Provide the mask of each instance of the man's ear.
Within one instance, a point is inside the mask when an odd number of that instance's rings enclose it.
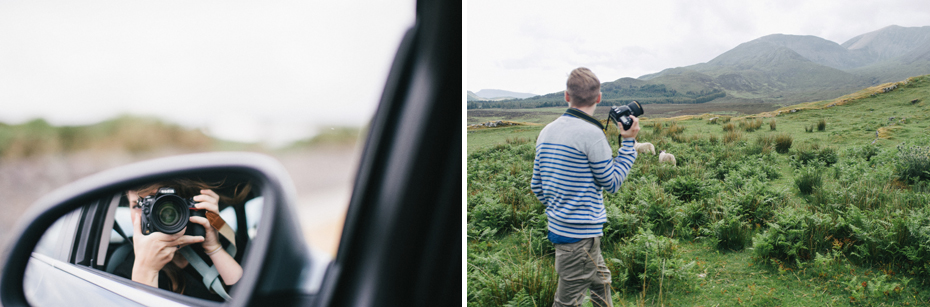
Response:
[[[565,101],[569,103],[570,104],[571,102],[569,93],[566,90],[564,93],[564,97]]]
[[[600,91],[596,100],[595,104],[597,104],[601,103],[602,95],[602,94]]]

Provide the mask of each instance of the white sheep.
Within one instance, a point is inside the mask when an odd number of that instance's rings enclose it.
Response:
[[[677,165],[677,163],[674,155],[667,153],[663,150],[659,153],[659,161],[662,162],[668,162],[672,164],[673,166]]]
[[[654,155],[656,154],[655,151],[654,145],[648,142],[644,143],[640,143],[638,142],[634,144],[634,149],[639,153],[645,153],[650,152]]]

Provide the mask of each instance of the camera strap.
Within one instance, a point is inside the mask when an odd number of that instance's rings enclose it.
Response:
[[[578,109],[574,108],[569,108],[564,114],[581,119],[594,125],[604,132],[606,137],[606,130],[605,126],[595,119],[586,113]]]
[[[226,247],[226,251],[232,256],[235,257],[237,250],[235,242],[235,234],[231,227],[223,220],[221,216],[210,211],[207,211],[205,215],[211,225],[217,230],[220,235],[231,243]]]

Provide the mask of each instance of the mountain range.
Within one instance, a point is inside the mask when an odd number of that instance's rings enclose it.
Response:
[[[517,98],[518,99],[527,98],[537,96],[536,94],[526,93],[513,92],[504,90],[494,89],[482,89],[476,93],[468,91],[468,101],[479,100],[492,100],[513,99]]]
[[[930,26],[918,27],[903,27],[894,25],[854,37],[841,44],[815,36],[772,34],[739,45],[707,62],[684,67],[671,68],[636,78],[624,78],[601,84],[605,102],[622,103],[635,99],[645,103],[699,103],[713,100],[776,103],[797,103],[835,98],[869,86],[905,79],[912,76],[930,74]],[[560,96],[560,92],[515,101],[524,107],[530,102],[541,106],[550,104]]]

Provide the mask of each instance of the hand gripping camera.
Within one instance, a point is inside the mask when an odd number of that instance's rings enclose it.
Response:
[[[613,106],[609,113],[609,118],[623,126],[623,130],[629,130],[632,125],[633,121],[629,116],[632,115],[637,117],[643,114],[643,110],[641,106],[636,100],[626,105],[618,106]]]
[[[194,208],[196,203],[192,198],[186,199],[176,195],[173,188],[165,187],[161,187],[156,194],[138,199],[138,205],[142,208],[141,223],[141,229],[143,234],[147,235],[157,231],[168,234],[173,234],[179,232],[186,227],[185,235],[198,236],[205,236],[205,230],[203,226],[199,224],[189,222],[189,216],[196,216],[205,217],[205,211]]]

